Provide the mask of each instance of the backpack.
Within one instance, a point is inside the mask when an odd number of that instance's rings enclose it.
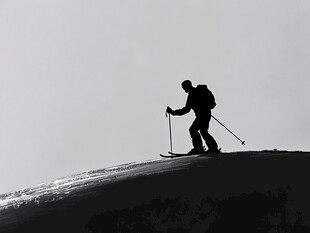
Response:
[[[213,93],[208,89],[207,85],[197,85],[196,90],[197,88],[198,95],[201,102],[205,106],[209,109],[213,109],[216,105],[215,99]]]

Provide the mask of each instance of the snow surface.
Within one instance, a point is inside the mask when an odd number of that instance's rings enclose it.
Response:
[[[17,208],[22,205],[33,202],[34,203],[48,202],[60,200],[75,193],[76,191],[84,188],[85,187],[89,187],[101,185],[125,178],[127,179],[142,175],[150,175],[154,173],[159,173],[175,171],[175,170],[180,169],[185,166],[190,162],[189,158],[176,158],[172,160],[168,159],[162,159],[150,160],[142,162],[135,162],[107,168],[99,170],[94,170],[88,171],[78,174],[57,179],[53,181],[40,184],[34,187],[25,188],[18,191],[0,195],[0,211],[3,209],[7,209],[11,207]],[[180,162],[178,167],[172,166],[177,160]]]
[[[18,232],[22,231],[37,232],[100,232],[107,227],[114,228],[110,232],[133,232],[132,230],[148,232],[205,232],[210,229],[222,231],[223,224],[234,224],[235,230],[241,232],[253,232],[261,227],[273,231],[297,232],[296,229],[310,231],[309,184],[306,180],[309,176],[310,152],[261,151],[222,153],[215,157],[201,156],[193,156],[170,159],[166,158],[125,164],[118,166],[93,171],[89,171],[66,177],[14,192],[0,195],[0,232]],[[242,218],[247,220],[246,226]],[[241,210],[239,214],[235,209]]]

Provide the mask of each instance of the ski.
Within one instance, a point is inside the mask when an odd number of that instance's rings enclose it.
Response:
[[[201,153],[193,154],[177,153],[167,152],[171,155],[166,155],[160,154],[161,157],[168,158],[184,157],[187,156],[215,156],[219,153],[221,152],[221,148],[217,151],[219,152],[210,152],[206,151]]]
[[[166,155],[160,154],[161,157],[166,158],[173,158],[180,157],[191,156],[193,155],[185,154],[176,154],[169,152],[170,155]]]

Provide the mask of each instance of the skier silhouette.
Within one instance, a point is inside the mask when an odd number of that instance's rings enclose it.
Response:
[[[193,149],[187,153],[190,154],[195,154],[205,152],[205,151],[201,137],[201,135],[204,140],[208,148],[208,152],[219,152],[218,146],[214,138],[210,135],[208,131],[209,127],[209,123],[211,119],[211,111],[216,105],[214,97],[211,91],[207,87],[206,85],[198,85],[197,87],[193,87],[191,80],[186,80],[182,83],[182,87],[188,95],[186,105],[182,109],[172,110],[168,105],[166,112],[172,115],[182,116],[190,112],[190,110],[193,110],[196,116],[196,118],[189,129],[190,135],[192,139]]]

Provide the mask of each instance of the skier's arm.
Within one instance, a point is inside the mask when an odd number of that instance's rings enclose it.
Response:
[[[169,107],[167,108],[167,112],[173,115],[181,116],[186,114],[190,112],[191,108],[189,99],[187,99],[186,105],[182,108],[177,110],[173,110]]]
[[[175,110],[174,110],[172,115],[174,115],[181,116],[186,114],[190,112],[191,108],[187,105],[181,109]]]

